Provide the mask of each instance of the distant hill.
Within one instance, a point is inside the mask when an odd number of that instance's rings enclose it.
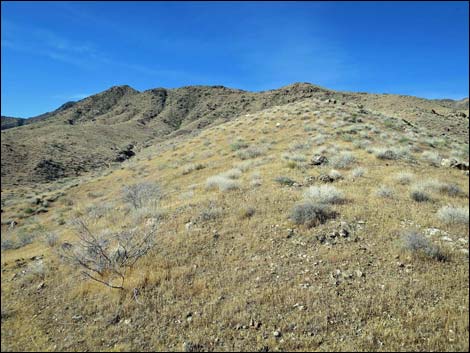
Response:
[[[28,118],[17,118],[13,117],[1,116],[1,130],[3,130],[19,126],[31,124],[46,119],[51,116],[53,116],[73,106],[76,103],[71,101],[62,105],[57,109],[51,112],[48,112],[34,117]]]
[[[2,114],[1,119],[1,130],[7,129],[15,127],[24,125],[24,124],[27,120],[22,118],[3,116]]]

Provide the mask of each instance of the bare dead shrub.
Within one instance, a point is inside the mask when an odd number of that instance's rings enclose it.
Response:
[[[75,244],[66,243],[61,248],[61,255],[67,262],[79,268],[84,276],[88,278],[112,288],[123,289],[127,270],[133,267],[136,262],[153,248],[155,244],[155,238],[157,227],[156,223],[151,224],[146,227],[145,232],[136,228],[128,229],[118,232],[104,232],[96,235],[89,227],[86,221],[82,219],[77,219],[71,222],[79,241]]]

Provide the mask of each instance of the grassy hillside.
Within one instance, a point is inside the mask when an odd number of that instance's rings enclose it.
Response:
[[[419,116],[409,116],[397,108],[392,116],[377,110],[393,109],[393,105],[380,105],[373,99],[375,110],[363,103],[309,98],[241,115],[220,124],[163,140],[139,151],[135,157],[109,169],[38,185],[2,185],[2,350],[196,351],[377,350],[468,351],[469,304],[468,229],[468,173],[449,166],[451,159],[468,162],[468,141],[443,135],[417,123]],[[81,269],[62,259],[64,247],[80,247],[73,221],[82,219],[100,240],[113,239],[110,235],[135,229],[141,235],[158,224],[155,247],[126,272],[122,291],[82,277]],[[150,200],[136,208],[124,200],[125,186],[138,185],[159,185],[146,193]],[[108,272],[100,279],[118,283]]]
[[[230,120],[239,115],[258,112],[264,109],[309,98],[326,99],[355,103],[370,111],[403,118],[413,125],[430,129],[435,134],[463,141],[468,140],[468,113],[433,101],[408,96],[363,94],[333,91],[306,83],[298,83],[275,90],[255,93],[218,86],[191,86],[168,90],[160,88],[139,92],[128,86],[117,86],[77,102],[69,102],[54,111],[25,121],[25,126],[2,131],[1,147],[2,159],[2,185],[19,185],[43,182],[82,175],[86,172],[118,163],[123,160],[122,156],[130,149],[134,152],[170,137],[192,133]]]

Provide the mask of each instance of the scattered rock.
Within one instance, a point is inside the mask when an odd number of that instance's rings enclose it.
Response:
[[[322,165],[328,163],[328,160],[326,156],[322,155],[314,155],[311,160],[310,165],[315,165],[313,166]]]
[[[83,317],[80,315],[74,315],[73,317],[72,315],[72,320],[77,322],[83,320]]]
[[[186,231],[189,231],[192,227],[194,224],[192,221],[190,221],[186,223],[185,226]]]
[[[313,176],[310,176],[306,177],[304,181],[305,185],[309,186],[314,184],[315,183],[315,179],[317,179]]]
[[[277,330],[273,332],[273,336],[277,338],[281,337],[282,335],[282,333],[278,330]]]
[[[465,162],[461,162],[454,160],[450,163],[450,167],[465,171],[469,171],[469,164]]]
[[[135,154],[135,152],[131,150],[134,148],[134,145],[130,144],[125,149],[118,152],[118,156],[115,159],[116,162],[122,162],[134,156]]]
[[[330,183],[334,181],[335,179],[330,176],[326,174],[322,174],[318,176],[317,179],[322,182],[326,183]]]
[[[362,271],[358,270],[355,271],[356,277],[360,278],[363,277],[364,277],[364,273]]]
[[[37,291],[39,291],[45,288],[45,282],[41,282],[37,287]]]
[[[255,329],[259,329],[261,326],[261,322],[257,321],[253,320],[255,319],[250,319],[250,324],[249,326]]]

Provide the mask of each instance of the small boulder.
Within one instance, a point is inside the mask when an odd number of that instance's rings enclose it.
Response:
[[[328,163],[328,159],[323,155],[314,155],[311,160],[310,165],[315,165],[313,166],[322,165]]]

